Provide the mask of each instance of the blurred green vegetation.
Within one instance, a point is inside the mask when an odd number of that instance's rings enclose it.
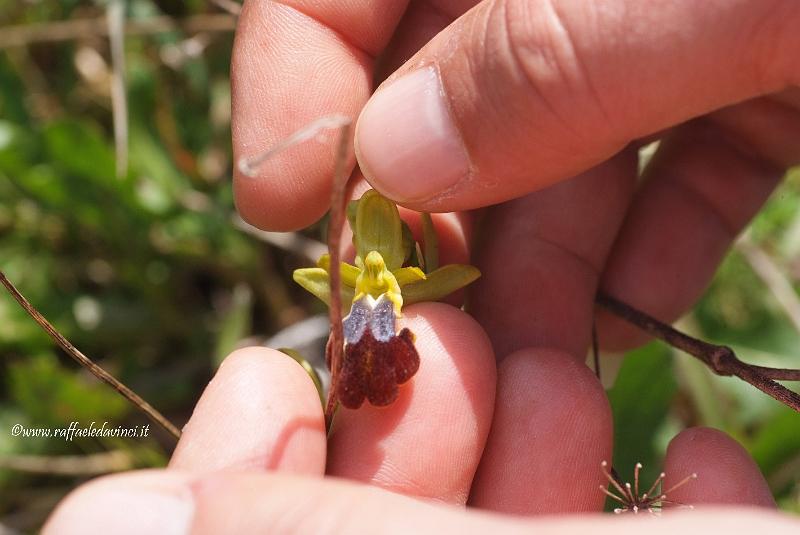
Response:
[[[306,262],[261,242],[234,227],[231,179],[229,66],[233,32],[201,32],[189,35],[176,31],[125,38],[129,121],[129,171],[117,179],[109,84],[112,68],[107,38],[82,34],[69,41],[0,49],[0,267],[38,309],[77,346],[177,423],[182,425],[221,358],[253,332],[263,337],[322,308],[291,282],[291,271]],[[2,294],[0,307],[0,460],[19,455],[86,455],[113,450],[125,451],[131,467],[161,466],[167,461],[173,440],[151,425],[151,438],[134,440],[84,439],[72,441],[11,437],[11,426],[64,427],[71,422],[132,426],[149,422],[109,387],[100,383],[59,351],[8,295]],[[0,519],[23,530],[35,529],[58,498],[89,475],[61,476],[0,469]],[[0,26],[33,25],[53,21],[106,16],[103,2],[76,1],[0,2]],[[128,17],[226,15],[208,2],[128,1]]]
[[[2,270],[73,343],[179,424],[183,424],[222,356],[247,337],[254,341],[321,309],[317,303],[291,284],[291,271],[305,262],[245,234],[231,223],[234,212],[230,184],[229,64],[232,33],[174,31],[125,38],[129,128],[129,170],[116,178],[110,90],[111,61],[106,37],[84,33],[61,43],[37,43],[0,50],[0,255]],[[636,460],[645,463],[645,481],[659,472],[667,442],[678,430],[691,425],[713,425],[733,435],[756,457],[783,508],[800,512],[800,417],[739,380],[716,377],[689,358],[655,342],[634,352],[624,363],[610,393],[616,425],[614,466],[627,478]],[[125,462],[107,468],[162,466],[170,455],[172,440],[154,428],[148,440],[86,439],[72,441],[11,437],[11,426],[62,427],[73,421],[131,426],[146,423],[142,415],[64,356],[8,296],[0,296],[0,460],[22,455],[86,456],[109,451],[122,452]],[[705,296],[682,326],[700,337],[733,346],[744,359],[767,365],[795,367],[800,363],[800,336],[745,258],[732,251]],[[91,475],[76,465],[73,475],[0,468],[0,519],[22,531],[36,529],[58,498]],[[800,173],[794,173],[774,196],[751,229],[752,240],[771,255],[796,287],[800,274]],[[23,2],[0,0],[0,26],[33,25],[67,19],[105,17],[105,3],[82,0]],[[221,11],[205,1],[133,0],[126,3],[130,20],[158,16],[189,17]]]
[[[647,483],[658,477],[668,442],[684,427],[701,425],[721,429],[737,439],[750,453],[763,471],[780,507],[787,511],[800,512],[800,415],[738,379],[715,376],[700,362],[661,343],[654,342],[627,355],[609,393],[615,422],[615,442],[614,465],[624,479],[631,480],[635,462],[643,462],[642,479]],[[732,347],[744,361],[767,366],[797,368],[800,364],[800,334],[765,283],[738,247],[729,253],[701,301],[678,325],[684,331],[708,341]],[[748,229],[747,238],[766,254],[789,281],[796,297],[800,284],[800,168],[788,172],[786,179]]]

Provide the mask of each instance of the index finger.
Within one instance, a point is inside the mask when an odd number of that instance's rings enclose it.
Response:
[[[460,505],[466,502],[472,481],[485,444],[492,418],[495,390],[495,359],[488,337],[473,319],[454,307],[438,303],[420,303],[404,308],[400,326],[408,326],[416,336],[416,344],[420,357],[420,368],[412,380],[401,387],[398,399],[387,407],[375,407],[365,403],[358,411],[342,408],[336,414],[329,440],[327,474],[365,482],[400,493]]]
[[[301,127],[324,115],[339,113],[355,118],[371,93],[373,60],[386,44],[405,10],[406,1],[382,2],[348,0],[337,2],[321,2],[313,0],[284,0],[280,2],[245,2],[239,19],[231,66],[233,148],[235,160],[260,154]],[[288,149],[260,165],[255,179],[234,170],[234,191],[237,207],[243,218],[254,225],[267,230],[288,230],[306,226],[322,216],[329,204],[333,155],[332,144],[306,143]]]
[[[733,439],[724,433],[715,429],[698,427],[684,430],[670,442],[665,459],[665,489],[669,489],[688,474],[697,473],[697,479],[670,492],[668,499],[692,506],[730,504],[756,506],[775,508],[776,504],[769,487],[755,462],[745,449]]]

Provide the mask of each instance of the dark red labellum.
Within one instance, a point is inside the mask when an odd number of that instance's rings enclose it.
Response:
[[[414,343],[414,335],[406,327],[396,334],[393,304],[386,296],[381,296],[377,301],[373,301],[368,297],[364,297],[353,303],[351,312],[343,321],[345,344],[344,358],[338,383],[337,396],[343,406],[353,409],[360,407],[366,398],[374,406],[385,406],[390,404],[398,397],[398,385],[405,383],[415,374],[419,366],[419,356]]]

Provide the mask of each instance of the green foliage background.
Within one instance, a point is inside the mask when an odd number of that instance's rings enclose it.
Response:
[[[194,403],[222,357],[245,338],[252,342],[321,309],[291,283],[291,272],[303,260],[251,238],[233,225],[234,210],[230,187],[229,61],[232,42],[231,32],[203,32],[200,54],[185,53],[187,39],[196,37],[173,31],[126,39],[130,164],[128,173],[116,179],[109,79],[111,67],[107,39],[90,33],[65,42],[39,43],[0,50],[0,267],[21,290],[71,341],[180,425],[187,420]],[[689,358],[654,342],[626,358],[610,395],[616,423],[615,465],[625,477],[637,461],[644,462],[647,481],[658,472],[668,439],[687,425],[711,425],[732,434],[756,457],[782,508],[800,512],[800,417],[737,379],[718,378]],[[147,423],[127,403],[64,356],[8,296],[0,296],[0,463],[23,456],[86,456],[111,451],[120,454],[108,469],[164,466],[171,450],[171,440],[154,429],[147,440],[103,439],[60,440],[13,438],[9,429],[17,423],[30,427],[63,427],[73,421],[132,426]],[[698,307],[682,321],[683,328],[701,337],[733,346],[744,359],[767,365],[800,366],[800,336],[742,255],[732,251]],[[25,531],[37,528],[58,498],[89,476],[0,468],[0,517],[6,525]],[[797,288],[800,271],[800,172],[790,176],[752,226],[751,238],[772,256]],[[0,0],[0,27],[39,24],[51,21],[104,16],[105,3],[82,0],[23,2]],[[131,0],[126,10],[130,20],[165,15],[182,17],[221,12],[204,1]]]

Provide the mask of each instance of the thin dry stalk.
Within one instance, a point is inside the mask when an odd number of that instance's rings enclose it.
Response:
[[[341,126],[338,143],[334,176],[328,234],[328,249],[330,256],[330,304],[329,309],[331,328],[331,333],[326,350],[328,354],[331,372],[331,383],[325,409],[326,427],[330,429],[337,402],[336,394],[343,356],[344,337],[343,337],[340,269],[341,261],[341,240],[346,214],[346,192],[349,175],[346,168],[350,137],[350,121]]]
[[[125,55],[124,44],[125,4],[124,0],[112,0],[107,7],[107,19],[112,65],[110,80],[111,89],[112,114],[115,149],[116,174],[118,179],[122,178],[127,175],[128,165],[128,109],[125,76]]]
[[[0,457],[0,468],[31,473],[41,474],[71,476],[87,476],[129,470],[135,466],[130,453],[122,450],[114,450],[92,454],[71,456],[9,455]]]
[[[0,49],[23,47],[38,43],[52,43],[94,36],[107,36],[109,32],[106,16],[86,19],[78,19],[3,27],[0,33]],[[236,26],[236,18],[228,14],[201,14],[180,19],[164,16],[135,20],[128,20],[124,26],[124,34],[128,36],[147,35],[181,30],[187,33],[208,32],[233,32]]]
[[[337,403],[335,394],[338,384],[339,369],[341,365],[344,341],[342,329],[340,281],[340,256],[341,237],[346,215],[346,192],[349,175],[347,171],[347,164],[350,147],[350,133],[352,120],[343,114],[333,114],[320,118],[296,131],[259,155],[250,157],[241,157],[236,164],[243,175],[256,178],[260,166],[275,155],[292,146],[317,137],[323,130],[337,130],[338,134],[328,233],[328,252],[330,256],[329,278],[330,290],[329,316],[331,327],[331,332],[326,349],[326,355],[331,371],[331,382],[325,409],[326,424],[329,430]]]
[[[17,289],[7,278],[4,273],[0,270],[0,282],[18,303],[55,342],[72,358],[96,377],[109,385],[143,412],[151,421],[164,429],[177,440],[181,434],[180,430],[175,426],[153,407],[129,388],[87,357],[75,347],[60,333],[48,321]]]
[[[257,156],[240,158],[238,162],[238,167],[241,173],[252,178],[256,177],[258,169],[262,164],[277,154],[288,148],[316,137],[324,130],[339,130],[348,129],[351,121],[348,117],[338,114],[331,114],[333,115],[324,116],[301,128]],[[334,197],[336,192],[334,187]],[[336,165],[339,165],[338,160]]]
[[[646,314],[625,303],[600,292],[595,298],[598,304],[624,320],[638,327],[653,336],[699,359],[718,375],[739,377],[794,410],[800,413],[800,396],[774,380],[800,380],[800,370],[756,366],[742,362],[729,347],[712,344],[692,337]]]

